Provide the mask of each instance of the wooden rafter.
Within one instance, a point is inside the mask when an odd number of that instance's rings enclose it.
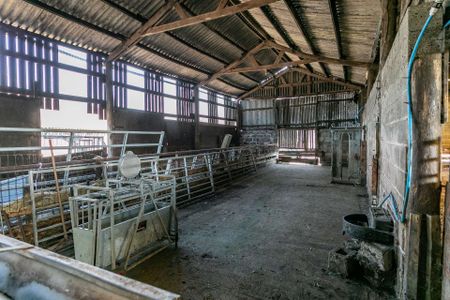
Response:
[[[188,13],[187,13],[179,3],[175,3],[174,6],[175,9],[177,13],[181,19],[185,19],[189,17]]]
[[[285,1],[289,9],[289,11],[295,22],[299,30],[307,44],[310,51],[313,55],[317,55],[319,53],[318,52],[312,41],[311,37],[307,30],[307,26],[305,25],[301,15],[301,11],[299,11],[299,7],[293,5],[292,1],[288,0],[289,1]],[[325,67],[321,62],[320,66],[325,75],[326,74],[327,74]]]
[[[217,7],[217,9],[222,9],[226,7],[229,1],[230,0],[221,0]]]
[[[263,88],[279,88],[294,87],[298,87],[307,86],[312,84],[329,83],[336,83],[340,85],[341,85],[341,82],[338,81],[338,82],[332,80],[328,80],[318,79],[320,80],[306,82],[288,83],[284,82],[275,86],[273,85],[267,85]],[[280,81],[284,81],[281,79],[284,77],[280,77]]]
[[[267,79],[262,83],[258,85],[250,90],[239,96],[239,100],[245,98],[264,87],[278,78],[282,76],[287,73],[290,69],[289,68],[285,68],[287,69],[281,71],[274,75],[272,75],[272,77]]]
[[[340,26],[338,17],[337,12],[337,7],[336,0],[328,0],[331,16],[336,41],[336,45],[339,59],[343,59],[342,41],[341,37]],[[345,66],[342,66],[343,70],[344,78],[346,80],[348,79],[347,70]]]
[[[310,96],[327,95],[331,95],[343,93],[349,93],[353,92],[357,94],[359,92],[354,89],[348,88],[343,88],[343,89],[331,91],[319,92],[309,92],[303,93],[300,95],[280,95],[276,96],[277,100],[289,99],[296,98],[303,96]],[[275,96],[256,96],[252,99],[261,100],[273,100]]]
[[[225,74],[237,73],[254,72],[287,67],[292,67],[311,63],[312,62],[326,62],[324,63],[362,67],[366,68],[370,65],[368,63],[346,60],[332,58],[309,54],[280,45],[272,41],[265,41],[246,53],[239,59],[221,69],[215,73],[206,80],[198,84],[201,85],[205,85],[215,79],[216,79]],[[279,51],[279,56],[276,58],[274,63],[266,65],[254,65],[256,60],[252,59],[258,52],[266,48],[271,48]],[[298,56],[301,60],[290,62],[279,62],[285,53],[290,53]],[[252,67],[243,67],[239,68],[237,67],[248,60],[252,63]]]
[[[176,0],[168,0],[164,6],[162,7],[149,19],[140,27],[127,39],[121,43],[118,47],[114,49],[108,57],[107,61],[113,61],[123,55],[129,49],[135,45],[139,43],[142,38],[142,34],[148,31],[152,27],[156,24],[170,12],[174,6]]]
[[[221,75],[226,74],[236,73],[255,72],[270,70],[274,69],[278,69],[286,67],[291,67],[306,64],[311,63],[311,61],[297,60],[298,61],[293,61],[280,63],[276,63],[272,64],[255,66],[234,68],[224,71],[222,71]]]
[[[217,54],[208,52],[191,43],[186,41],[182,39],[170,32],[167,33],[167,35],[174,39],[178,42],[187,47],[209,58],[217,61],[223,64],[227,64],[225,60]],[[118,4],[112,0],[101,0],[106,4],[118,10],[122,13],[135,20],[143,24],[149,19],[144,17],[139,14],[137,14]],[[236,47],[239,45],[232,43],[213,29],[205,27],[217,34],[225,41]],[[181,8],[188,14],[190,14],[185,7]],[[252,78],[247,76],[248,79],[256,82],[256,80]]]
[[[316,61],[325,63],[356,67],[367,68],[370,66],[370,63],[356,61],[340,59],[332,58],[316,55],[308,54],[298,50],[294,50],[288,47],[283,46],[271,41],[270,40],[269,46],[282,51],[293,54],[299,57],[300,59]]]
[[[83,27],[94,31],[103,35],[121,42],[125,41],[128,38],[119,33],[111,31],[107,29],[79,18],[75,16],[64,11],[58,9],[45,3],[38,0],[23,0],[28,3],[45,11],[52,14],[79,25]],[[211,73],[200,67],[188,64],[182,60],[172,57],[171,57],[166,54],[157,51],[145,45],[139,43],[135,46],[142,50],[167,60],[171,60],[175,63],[181,66],[209,76],[211,75]],[[227,85],[237,89],[245,91],[244,87],[229,81],[221,79],[218,79]],[[110,0],[102,0],[105,2],[110,2]],[[114,7],[118,8],[117,6]]]
[[[255,55],[250,55],[248,58],[249,61],[251,65],[256,67],[259,66],[260,66],[260,65],[257,60],[256,61]]]
[[[310,71],[305,68],[293,67],[282,71],[268,79],[262,84],[258,85],[240,96],[239,99],[243,99],[250,96],[256,92],[262,89],[267,88],[271,89],[284,88],[288,87],[291,88],[305,86],[310,86],[316,83],[334,83],[345,87],[345,91],[354,91],[361,90],[364,86],[341,80],[340,78],[332,78],[319,74],[314,73]],[[298,82],[288,83],[284,80],[282,84],[280,84],[269,86],[268,85],[278,78],[282,78],[287,72],[298,72],[304,75]],[[312,82],[312,77],[319,79]],[[304,81],[305,77],[308,80]],[[308,89],[308,92],[312,89]]]
[[[238,59],[224,67],[223,68],[212,75],[206,80],[199,83],[198,85],[201,86],[205,85],[213,80],[217,79],[227,71],[238,66],[248,59],[251,55],[252,56],[257,53],[261,50],[267,47],[267,43],[266,41],[259,44],[245,53]]]
[[[152,27],[142,34],[143,37],[165,32],[205,22],[236,14],[241,12],[255,8],[279,1],[280,0],[249,0],[251,1],[230,6],[225,6],[224,8],[220,8],[210,12],[195,16],[193,16],[169,23],[156,26]]]
[[[321,79],[321,80],[336,83],[345,86],[349,88],[358,89],[358,90],[363,88],[365,86],[357,84],[345,81],[341,79],[336,77],[332,78],[311,72],[308,70],[301,68],[292,68],[293,71],[296,71],[309,76]]]
[[[279,51],[279,52],[276,58],[274,63],[280,63],[286,52],[284,51]]]

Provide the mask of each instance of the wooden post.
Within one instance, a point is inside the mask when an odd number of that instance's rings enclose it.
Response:
[[[113,130],[114,128],[113,113],[114,106],[113,97],[113,91],[112,68],[112,63],[113,62],[110,61],[106,62],[105,75],[105,79],[106,101],[106,109],[107,129],[109,130]],[[112,135],[108,134],[107,138],[107,142],[110,146],[112,143],[111,136]],[[108,147],[108,157],[112,157],[112,149]]]
[[[366,97],[369,98],[370,94],[376,80],[378,74],[379,68],[378,64],[374,64],[370,66],[368,70],[367,87],[367,92]]]
[[[427,238],[426,261],[426,273],[425,284],[426,282],[425,299],[428,300],[438,299],[441,295],[442,269],[442,246],[441,239],[440,220],[439,215],[426,215],[427,229]]]
[[[387,58],[393,43],[395,39],[397,26],[397,14],[398,0],[381,0],[382,14],[381,34],[380,43],[380,68],[382,69]]]
[[[55,157],[54,154],[52,141],[53,140],[49,139],[49,143],[51,154],[51,159],[54,177],[56,190],[56,194],[58,202],[59,209],[62,225],[64,237],[64,240],[68,240],[68,237],[65,223],[64,210],[62,204],[58,179],[56,167]]]
[[[427,235],[429,229],[426,222],[414,223],[416,216],[432,215],[434,219],[440,214],[440,166],[441,128],[442,80],[448,80],[442,77],[442,55],[438,46],[433,42],[436,32],[440,32],[442,27],[440,14],[438,14],[430,24],[417,55],[412,72],[412,111],[413,119],[411,184],[408,208],[406,216],[411,216],[408,238],[406,242],[409,246],[406,251],[407,265],[405,272],[406,284],[406,291],[408,299],[426,299],[427,295],[435,294],[438,289],[430,287],[430,281],[436,281],[433,273],[437,272],[434,266],[427,269],[427,263],[430,264],[430,258],[435,265],[440,258],[436,258],[433,247],[436,232],[431,232]],[[424,4],[410,7],[405,18],[407,18],[409,34],[409,55],[423,25],[429,14],[429,4]],[[420,257],[419,268],[414,265],[413,259],[416,255]],[[412,234],[417,231],[421,232],[421,239]],[[442,284],[439,279],[432,284]],[[415,229],[416,226],[422,226],[421,230]]]
[[[443,263],[443,271],[442,276],[443,274],[442,287],[442,299],[446,299],[450,298],[450,181],[446,186],[446,190],[445,203],[444,232]]]
[[[404,290],[406,294],[406,299],[418,299],[419,271],[420,250],[421,224],[422,220],[422,216],[418,214],[410,214],[408,226],[409,230],[406,237],[407,245],[406,251],[405,272],[404,270],[405,278],[404,283],[405,285]]]
[[[195,149],[197,149],[197,150],[201,148],[200,133],[200,128],[199,113],[200,115],[199,108],[199,88],[197,85],[194,89],[194,94],[195,114]]]
[[[413,146],[411,191],[409,204],[410,212],[421,214],[439,215],[440,211],[440,157],[441,135],[442,131],[441,126],[441,106],[442,88],[441,53],[433,54],[422,54],[420,58],[416,60],[412,77],[413,97],[412,110],[413,108]]]

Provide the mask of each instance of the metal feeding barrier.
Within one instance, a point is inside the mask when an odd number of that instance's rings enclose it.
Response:
[[[186,155],[182,152],[174,154],[161,154],[159,158],[152,156],[141,156],[141,166],[143,174],[152,174],[157,178],[173,176],[175,181],[175,192],[178,206],[184,206],[205,197],[214,195],[217,190],[225,187],[238,178],[254,171],[260,166],[276,158],[276,148],[272,146],[252,146],[223,149],[212,149],[201,152]],[[56,198],[56,186],[54,178],[54,171],[50,168],[29,171],[29,181],[34,183],[30,188],[31,212],[33,239],[33,243],[46,248],[55,249],[64,248],[64,233],[60,210]],[[70,216],[69,197],[74,186],[87,184],[91,187],[106,185],[106,181],[117,179],[119,160],[96,162],[57,167],[56,171],[59,183],[64,183],[61,175],[70,170],[70,175],[67,185],[62,185],[60,192],[62,203],[62,214],[64,218],[64,223],[70,236],[71,227]]]
[[[159,252],[172,244],[176,246],[178,235],[176,212],[175,181],[174,176],[161,176],[148,173],[140,174],[141,170],[140,159],[130,151],[119,162],[120,179],[107,179],[105,187],[78,185],[74,185],[74,196],[69,200],[75,255],[76,259],[93,265],[114,270],[120,263],[126,271],[141,261]]]
[[[0,228],[2,233],[7,233],[11,236],[29,242],[52,249],[60,247],[61,243],[56,241],[62,237],[64,241],[68,240],[67,232],[70,227],[68,200],[73,184],[88,182],[96,179],[98,175],[98,162],[106,159],[112,162],[117,161],[113,156],[120,157],[129,149],[142,153],[153,153],[157,155],[161,152],[164,138],[164,131],[114,131],[24,128],[4,128],[0,129]],[[7,146],[2,144],[1,139],[9,141]],[[68,166],[61,173],[61,165]]]
[[[69,161],[63,156],[58,156],[54,165],[48,159],[23,166],[19,165],[0,167],[0,176],[10,181],[0,183],[2,195],[7,194],[8,198],[2,197],[2,214],[0,214],[0,228],[5,234],[69,256],[75,255],[73,242],[76,228],[89,224],[88,228],[92,228],[93,224],[84,219],[78,219],[73,214],[76,206],[80,214],[86,206],[69,205],[69,198],[79,196],[87,192],[93,196],[90,209],[84,211],[90,218],[94,217],[94,203],[97,203],[97,219],[98,217],[100,202],[104,213],[108,214],[110,208],[102,201],[106,199],[93,195],[106,193],[103,188],[116,190],[115,181],[120,180],[119,159],[111,157],[99,157],[97,153],[82,153],[76,160]],[[151,148],[141,147],[148,154],[139,154],[141,165],[141,173],[144,179],[145,195],[153,194],[154,199],[159,198],[154,196],[159,185],[171,178],[175,192],[177,207],[184,206],[203,198],[215,195],[217,191],[223,189],[237,179],[253,172],[259,167],[276,160],[277,154],[276,146],[268,145],[266,146],[251,146],[228,148],[220,148],[170,153],[149,153]],[[154,209],[153,201],[148,196],[143,206],[141,196],[137,194],[122,206],[121,194],[114,193],[112,202],[116,202],[113,211],[133,206],[144,207],[144,215]],[[98,260],[97,264],[111,267],[113,259],[107,255]],[[117,249],[115,262],[124,262],[121,250]],[[105,222],[101,226],[95,225],[105,233],[111,230]],[[161,238],[167,237],[161,225],[157,230]],[[120,149],[119,156],[126,152],[121,149],[129,149],[128,144]],[[130,265],[139,258],[130,256]],[[159,209],[165,206],[155,200]],[[162,147],[158,146],[154,147],[155,151],[161,151]],[[152,222],[157,224],[159,217]],[[145,141],[139,144],[151,144]],[[137,214],[129,218],[137,218]],[[132,189],[130,183],[127,189]],[[168,192],[169,187],[164,185]]]

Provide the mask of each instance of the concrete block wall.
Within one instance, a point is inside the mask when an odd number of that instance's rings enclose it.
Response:
[[[383,199],[385,195],[392,193],[396,200],[400,211],[403,206],[406,177],[407,149],[407,119],[408,114],[406,84],[407,66],[412,47],[423,24],[428,14],[429,5],[411,6],[403,19],[386,62],[379,74],[365,105],[363,115],[363,123],[365,130],[367,144],[366,151],[367,158],[366,167],[367,190],[370,196],[372,189],[377,190],[379,202]],[[398,269],[397,284],[397,294],[402,299],[405,294],[405,283],[404,279],[406,266],[407,240],[408,224],[396,223],[396,238]],[[441,21],[440,16],[436,16],[432,23],[419,53],[419,58],[415,64],[422,64],[420,56],[426,54],[430,57]],[[418,111],[415,111],[416,116],[424,112],[430,116],[434,116],[434,112],[430,112],[428,107],[418,108],[424,103],[430,103],[428,94],[421,97],[416,93],[416,98],[420,98],[420,103],[413,103]],[[378,156],[378,186],[372,188],[372,161],[373,156]],[[420,141],[414,140],[414,147],[416,150],[418,142],[423,143],[427,137],[423,134]],[[425,79],[423,84],[427,84],[427,93],[436,86],[429,86]],[[377,125],[379,121],[379,138],[377,141]],[[437,60],[433,64],[439,67],[442,63]],[[416,152],[416,161],[420,158]],[[440,135],[440,131],[434,134]],[[435,156],[430,154],[430,158]],[[423,152],[419,155],[424,156]]]
[[[273,128],[273,129],[270,128],[260,129],[244,128],[241,133],[241,144],[244,145],[255,145],[272,144],[276,144],[277,142],[277,130]]]
[[[392,192],[401,207],[405,185],[407,142],[407,119],[406,90],[406,75],[409,52],[408,39],[408,21],[404,21],[400,28],[384,67],[380,72],[367,100],[363,114],[363,124],[366,130],[367,152],[367,171],[367,192],[372,197],[372,158],[378,154],[378,184],[376,188],[379,196],[378,201],[382,200],[383,196]],[[404,256],[398,254],[398,266],[397,287],[402,286]],[[397,229],[397,244],[399,249],[404,249],[404,231]],[[377,142],[376,130],[378,119],[380,123],[380,136]],[[376,153],[379,141],[380,153]],[[398,294],[402,293],[398,287]]]
[[[408,58],[408,36],[408,22],[404,22],[400,28],[387,60],[383,69],[380,73],[367,101],[363,115],[363,123],[366,129],[367,147],[367,172],[368,176],[367,180],[369,186],[371,184],[372,163],[371,159],[376,153],[376,125],[379,118],[381,125],[380,129],[379,191],[381,195],[392,192],[397,200],[403,201],[403,195],[405,180],[406,157],[407,147],[407,105],[405,104],[406,98],[406,78]],[[368,186],[368,193],[372,187]]]

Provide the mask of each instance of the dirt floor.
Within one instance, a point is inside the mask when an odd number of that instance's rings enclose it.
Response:
[[[266,167],[210,200],[201,202],[179,211],[180,240],[178,250],[166,250],[132,270],[126,276],[182,295],[183,299],[384,299],[365,285],[346,280],[327,272],[327,255],[330,250],[342,244],[345,239],[341,232],[343,214],[365,212],[367,200],[363,197],[364,188],[330,183],[331,168],[318,166],[281,164]]]

